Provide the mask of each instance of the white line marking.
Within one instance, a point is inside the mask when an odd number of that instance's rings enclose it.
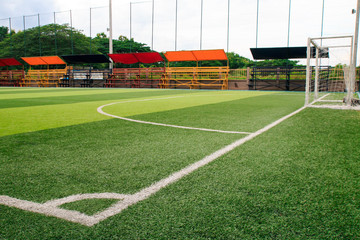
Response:
[[[120,102],[116,102],[104,105],[101,106],[97,108],[97,111],[101,114],[111,117],[115,118],[132,122],[160,126],[169,127],[182,129],[195,130],[213,132],[223,133],[236,134],[245,134],[247,135],[252,134],[248,132],[232,131],[219,130],[202,128],[189,127],[176,125],[159,123],[147,121],[137,120],[129,118],[127,118],[115,115],[104,112],[103,109],[104,107],[122,103],[136,102],[143,101],[150,101],[164,99],[169,99],[173,98],[184,97],[185,96],[179,96],[175,97],[161,98],[150,99],[136,100],[132,100]]]
[[[110,217],[118,214],[128,207],[146,199],[160,190],[202,167],[210,163],[248,141],[265,132],[298,113],[307,107],[303,107],[285,116],[276,121],[253,133],[230,144],[181,170],[172,174],[169,176],[132,195],[119,194],[115,193],[83,194],[75,195],[60,199],[52,200],[42,204],[32,202],[9,197],[7,196],[0,196],[0,204],[50,216],[60,218],[72,222],[81,224],[90,227]],[[122,199],[103,211],[91,216],[86,215],[77,211],[67,210],[58,208],[61,204],[70,202],[71,201],[77,201],[89,198],[107,198]]]
[[[315,108],[333,109],[338,110],[355,110],[360,111],[360,106],[355,106],[337,105],[333,105],[327,104],[329,105],[324,104],[320,105],[315,105],[315,103],[320,102],[329,102],[329,103],[333,102],[337,103],[341,103],[344,101],[338,100],[324,100],[324,98],[331,94],[329,93],[327,93],[327,94],[323,96],[317,100],[315,100],[311,103],[310,103],[308,107]]]

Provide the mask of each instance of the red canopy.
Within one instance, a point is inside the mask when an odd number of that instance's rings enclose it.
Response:
[[[18,66],[22,65],[21,63],[14,58],[3,58],[5,59],[0,59],[0,66]]]
[[[160,54],[156,52],[144,52],[142,53],[134,53],[114,54],[108,54],[111,59],[116,63],[131,64],[138,63],[136,62],[151,64],[151,63],[162,62],[164,61]]]
[[[144,53],[134,53],[135,57],[139,60],[139,62],[143,63],[147,63],[149,64],[159,62],[163,62],[164,60],[159,53],[155,52],[146,52]]]
[[[113,61],[113,62],[118,63],[129,64],[133,64],[139,62],[137,58],[136,58],[134,54],[130,53],[125,53],[127,54],[108,54],[109,56]]]

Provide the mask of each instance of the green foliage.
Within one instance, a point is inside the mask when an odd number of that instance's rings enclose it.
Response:
[[[4,40],[8,35],[9,31],[8,27],[0,26],[0,42]]]
[[[255,63],[253,63],[253,66],[262,67],[290,67],[297,66],[299,61],[290,60],[286,59],[276,59],[272,60],[269,60],[259,61]]]
[[[247,58],[243,57],[238,54],[234,52],[230,52],[226,54],[229,60],[229,65],[230,69],[246,68],[247,67],[252,66],[253,62],[253,61]]]
[[[12,35],[11,40],[7,37],[4,41],[0,42],[0,46],[1,50],[0,57],[14,57],[18,58],[26,56],[38,56],[61,55],[72,55],[72,46],[73,48],[74,54],[85,54],[90,52],[90,40],[80,31],[70,27],[67,25],[50,24],[45,26],[31,28],[24,31],[20,31]],[[93,53],[99,53],[95,45],[91,47]]]
[[[12,34],[11,39],[9,38],[8,29],[7,27],[0,27],[0,50],[1,48],[0,57],[13,57],[18,58],[26,56],[37,56],[61,55],[84,54],[107,54],[109,51],[109,41],[105,33],[98,33],[96,37],[92,39],[90,45],[90,38],[84,35],[81,31],[71,27],[66,24],[62,25],[56,24],[50,24],[42,26],[26,29],[26,31],[21,31]],[[120,36],[118,40],[113,39],[114,53],[137,52],[148,52],[152,50],[145,44],[136,42],[132,39],[130,40],[123,36]]]

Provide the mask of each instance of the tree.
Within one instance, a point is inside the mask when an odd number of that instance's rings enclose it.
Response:
[[[7,27],[1,26],[0,29],[0,42],[2,42],[7,36],[9,32],[9,28]]]
[[[235,69],[248,67],[253,65],[253,61],[247,58],[243,57],[238,54],[233,52],[229,52],[228,54],[227,52],[227,56],[229,60],[229,65],[230,69]]]
[[[28,56],[40,56],[59,55],[84,54],[88,54],[90,51],[90,39],[84,35],[81,31],[72,28],[67,25],[51,24],[32,28],[12,34],[11,38],[6,38],[0,42],[0,50],[1,48],[0,57],[13,57],[18,58]],[[91,48],[93,53],[100,53],[94,44]]]
[[[258,67],[293,67],[298,65],[299,61],[290,60],[286,59],[276,59],[272,60],[269,60],[259,61],[253,64],[256,65]]]

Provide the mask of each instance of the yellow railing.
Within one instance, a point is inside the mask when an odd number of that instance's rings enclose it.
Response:
[[[67,72],[67,68],[63,68],[65,69],[56,69],[36,70],[30,69],[20,83],[20,86],[25,87],[35,86],[40,87],[57,87],[59,82],[64,76]]]
[[[160,88],[182,88],[199,89],[204,88],[209,89],[228,89],[228,83],[229,67],[168,67],[164,76],[160,83]]]

